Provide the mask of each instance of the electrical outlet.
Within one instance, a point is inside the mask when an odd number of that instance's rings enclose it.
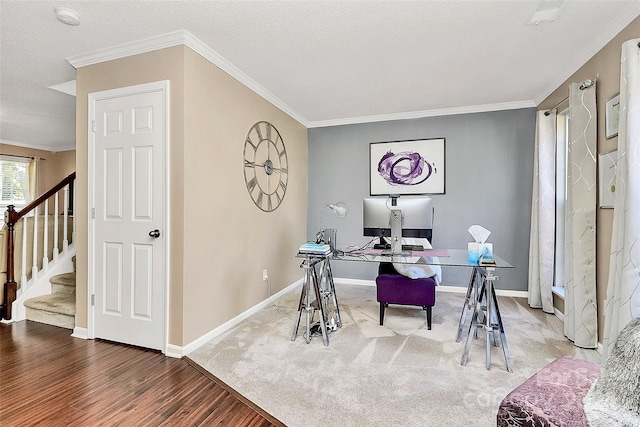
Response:
[[[267,269],[264,269],[263,272],[262,276],[263,280],[264,281],[268,281],[268,273]]]

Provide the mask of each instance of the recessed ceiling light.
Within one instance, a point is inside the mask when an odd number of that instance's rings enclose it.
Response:
[[[75,26],[79,25],[80,19],[78,13],[68,8],[62,7],[58,7],[54,9],[57,19],[61,22],[68,25]]]

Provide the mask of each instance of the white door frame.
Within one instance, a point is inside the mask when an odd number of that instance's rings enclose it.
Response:
[[[169,120],[170,116],[169,103],[169,80],[160,81],[92,93],[88,95],[88,187],[87,208],[88,254],[87,313],[87,335],[89,339],[95,339],[95,327],[94,323],[95,307],[92,303],[95,292],[95,225],[93,209],[95,205],[95,137],[94,133],[95,113],[96,102],[108,99],[151,92],[163,91],[164,97],[164,109],[165,115],[163,119],[164,145],[164,161],[163,230],[165,244],[162,256],[164,267],[163,275],[164,319],[164,342],[162,351],[166,356],[168,352],[169,310],[169,279],[170,275],[169,254],[170,243],[169,214],[170,199],[169,182],[169,147],[170,143],[169,132]]]

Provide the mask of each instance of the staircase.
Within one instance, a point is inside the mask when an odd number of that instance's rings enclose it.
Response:
[[[34,321],[64,328],[71,329],[75,328],[76,296],[76,288],[75,255],[72,259],[74,267],[74,272],[61,274],[51,277],[50,280],[52,290],[51,294],[36,297],[28,299],[24,302],[27,320]]]

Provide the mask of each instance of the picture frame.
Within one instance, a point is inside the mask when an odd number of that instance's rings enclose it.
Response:
[[[600,208],[613,208],[615,201],[616,179],[616,169],[618,158],[617,150],[613,150],[613,151],[599,155],[598,164],[599,197],[599,204]]]
[[[379,142],[370,143],[370,195],[406,195],[445,194],[445,138],[430,138],[425,139]]]
[[[619,119],[620,96],[617,94],[606,102],[605,121],[605,125],[606,133],[605,135],[607,139],[614,137],[618,135]]]

